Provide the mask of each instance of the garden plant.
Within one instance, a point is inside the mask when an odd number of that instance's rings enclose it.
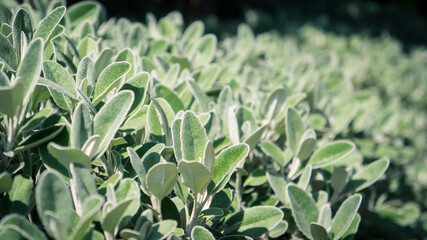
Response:
[[[67,7],[63,0],[35,0],[34,4],[3,1],[0,6],[0,239],[139,239],[199,239],[350,239],[363,229],[364,213],[372,212],[398,225],[413,227],[422,237],[427,229],[426,107],[427,52],[421,49],[405,56],[398,44],[387,38],[374,41],[362,36],[340,37],[306,26],[293,36],[283,36],[272,31],[256,35],[246,23],[239,26],[236,35],[220,40],[214,34],[206,34],[203,21],[185,24],[180,13],[174,11],[159,20],[149,13],[144,23],[106,17],[105,9],[99,2],[85,1]]]

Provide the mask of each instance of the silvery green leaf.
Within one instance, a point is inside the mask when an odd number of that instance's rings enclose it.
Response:
[[[199,119],[194,113],[190,111],[186,111],[183,117],[181,124],[181,129],[180,136],[182,154],[183,159],[188,160],[193,160],[201,162],[203,161],[205,147],[208,141],[207,137],[206,132]]]
[[[203,112],[208,112],[209,110],[209,99],[205,92],[203,91],[197,83],[192,80],[186,80],[186,82],[194,97],[197,102],[201,108]]]
[[[152,228],[151,232],[147,239],[148,240],[153,240],[164,239],[172,233],[175,229],[177,225],[177,222],[173,220],[163,220],[165,221],[161,221],[153,225]]]
[[[18,145],[13,151],[18,152],[33,148],[38,146],[53,139],[63,131],[64,125],[62,124],[57,124],[46,128],[43,128],[39,131],[22,140]]]
[[[309,160],[309,164],[313,164],[313,169],[324,167],[332,164],[348,156],[355,150],[355,146],[352,142],[345,140],[341,140],[339,141],[335,141],[328,144],[316,150],[313,154]]]
[[[92,136],[93,127],[92,122],[92,120],[90,116],[89,107],[86,107],[88,106],[81,103],[79,104],[78,104],[75,110],[73,115],[71,128],[70,137],[71,147],[79,149],[82,148],[88,139],[88,138]]]
[[[172,131],[173,145],[175,157],[177,161],[180,161],[182,158],[181,139],[181,128],[182,120],[181,118],[177,118],[173,121],[172,126]]]
[[[87,81],[88,89],[82,89],[87,95],[91,95],[95,85],[95,65],[91,58],[89,56],[85,56],[80,62],[77,70],[76,77],[76,86],[80,86],[82,81],[87,78]]]
[[[104,48],[99,55],[95,62],[95,73],[94,77],[95,81],[99,78],[100,73],[111,63],[114,53],[112,49],[110,48]]]
[[[314,240],[328,240],[328,234],[324,227],[322,225],[315,223],[311,223],[310,226],[311,233],[313,237]]]
[[[215,56],[215,54],[217,47],[217,39],[215,35],[211,34],[208,34],[198,39],[197,48],[199,52],[199,54],[195,60],[193,65],[197,68],[205,65],[211,62]]]
[[[122,86],[121,90],[125,90],[127,89],[133,91],[134,93],[135,98],[130,110],[129,116],[133,116],[137,114],[141,109],[145,103],[146,102],[147,92],[150,81],[150,75],[146,72],[141,72],[134,75],[126,81],[124,85]]]
[[[158,99],[153,99],[148,108],[147,116],[147,120],[148,126],[150,130],[150,133],[159,138],[160,137],[164,136],[164,141],[167,146],[172,146],[172,137],[170,128],[175,117],[174,113],[167,101],[162,98],[156,98]]]
[[[334,168],[331,178],[331,185],[334,191],[334,193],[339,194],[345,187],[349,179],[349,178],[348,174],[346,170],[342,168]]]
[[[275,144],[267,141],[262,141],[261,143],[260,141],[260,146],[263,152],[265,153],[278,163],[280,167],[284,167],[286,163],[282,150]]]
[[[310,224],[316,222],[318,218],[319,212],[315,203],[312,197],[306,192],[300,188],[290,184],[287,188],[287,192],[290,202],[293,217],[299,229],[307,238],[312,239],[313,237],[311,234]]]
[[[269,122],[277,116],[280,112],[284,110],[285,103],[287,96],[286,89],[282,88],[278,88],[278,89],[271,93],[271,94],[265,104],[264,113],[264,118],[265,118],[267,122]]]
[[[319,217],[317,222],[325,228],[327,232],[329,232],[332,226],[332,213],[331,209],[330,204],[326,204],[322,206],[319,213]]]
[[[311,154],[316,143],[316,135],[313,129],[310,129],[306,130],[301,138],[297,152],[297,157],[303,161],[307,159],[310,155]]]
[[[205,228],[201,226],[195,226],[192,230],[191,234],[191,238],[193,239],[208,240],[213,240],[215,239],[211,232],[210,232]]]
[[[101,208],[104,202],[104,200],[101,196],[97,195],[91,195],[86,198],[83,203],[83,213],[84,213],[80,218],[77,224],[73,229],[72,236],[71,234],[71,239],[76,240],[82,240],[90,229],[93,220]]]
[[[123,61],[130,63],[131,67],[129,71],[126,76],[126,79],[128,79],[132,77],[135,73],[135,68],[136,58],[134,54],[131,49],[127,48],[125,48],[119,52],[114,60],[114,62],[118,62]]]
[[[22,49],[21,50],[22,42],[22,41],[26,41],[25,40],[21,38],[21,32],[23,33],[27,41],[31,40],[33,36],[33,28],[31,22],[31,18],[29,14],[22,8],[20,8],[16,13],[14,18],[13,21],[12,26],[13,46],[14,44],[16,51],[17,49],[18,58],[20,58]]]
[[[201,71],[197,79],[196,77],[196,81],[201,87],[202,85],[201,89],[204,91],[207,91],[211,89],[218,77],[221,71],[221,67],[217,64],[213,64],[211,65],[205,66]]]
[[[27,133],[34,130],[35,129],[39,128],[40,126],[47,117],[52,113],[53,109],[49,108],[45,108],[37,112],[26,120],[22,125],[20,129],[21,132],[26,133]]]
[[[299,145],[302,137],[304,133],[304,125],[302,120],[298,113],[292,108],[288,108],[287,110],[286,117],[286,137],[290,147],[295,155],[298,153]]]
[[[94,135],[90,137],[89,137],[82,147],[81,146],[81,150],[90,158],[88,159],[93,159],[98,149],[101,142],[101,139],[99,135]]]
[[[274,207],[266,206],[258,206],[256,207],[248,208],[231,216],[225,223],[228,227],[235,223],[240,222],[239,226],[235,233],[251,237],[255,239],[259,237],[263,234],[273,229],[283,219],[284,213],[279,209]]]
[[[183,34],[181,39],[186,42],[189,41],[193,41],[201,37],[204,31],[204,26],[203,22],[199,21],[195,21],[187,27]]]
[[[8,116],[9,117],[13,117],[17,112],[19,108],[22,104],[24,97],[24,93],[25,88],[23,83],[21,82],[14,82],[16,83],[11,86],[1,86],[0,89],[0,99],[2,99],[1,103],[0,104],[0,112]]]
[[[226,111],[228,111],[227,117],[228,116],[227,122],[229,134],[230,139],[233,144],[237,144],[240,143],[240,137],[239,128],[237,120],[234,109],[236,108],[232,106],[230,106]]]
[[[5,216],[0,223],[0,229],[4,232],[10,230],[11,230],[20,234],[20,235],[26,239],[31,240],[43,240],[47,239],[45,235],[35,224],[28,221],[24,216],[16,214],[10,214],[6,216]],[[3,238],[6,239],[10,239],[8,238]]]
[[[350,226],[352,222],[356,215],[362,200],[362,198],[360,194],[356,194],[346,199],[341,205],[334,217],[332,221],[332,227],[331,232],[334,240],[336,239],[340,239],[344,234]]]
[[[361,219],[361,218],[360,214],[356,214],[356,215],[353,220],[350,226],[342,237],[343,239],[347,239],[355,234],[358,230]]]
[[[109,65],[103,69],[98,78],[95,84],[95,87],[93,101],[93,105],[97,105],[112,89],[116,87],[120,87],[120,79],[129,72],[130,68],[130,64],[126,62],[114,62]]]
[[[125,178],[127,179],[122,179],[119,183],[118,187],[116,187],[115,193],[117,202],[121,202],[123,200],[130,198],[134,198],[134,199],[129,205],[121,217],[120,216],[119,228],[126,226],[129,222],[133,215],[135,215],[138,210],[140,207],[140,190],[138,185],[136,181],[132,180],[133,179]]]
[[[312,167],[311,165],[307,165],[304,169],[302,173],[298,182],[298,187],[304,190],[306,190],[310,183],[310,181],[312,173]]]
[[[155,196],[160,200],[162,199],[170,193],[175,185],[177,180],[178,172],[177,168],[176,168],[175,164],[171,163],[158,163],[148,170],[146,177],[147,185],[148,190]]]
[[[211,175],[208,169],[201,163],[193,161],[189,161],[183,160],[179,162],[178,168],[180,173],[181,173],[182,179],[183,184],[190,188],[193,192],[195,194],[201,193],[207,186],[211,179]]]
[[[215,153],[213,143],[210,141],[208,141],[205,148],[203,160],[203,165],[208,169],[211,174],[213,174],[214,169],[215,165]]]
[[[16,82],[22,82],[24,86],[23,94],[24,98],[23,102],[25,102],[29,99],[32,94],[40,75],[42,65],[43,53],[43,42],[41,38],[35,38],[31,42],[27,49],[27,50],[24,56],[21,60],[21,62],[17,70],[16,77]]]
[[[62,6],[55,9],[46,16],[39,24],[36,29],[34,33],[34,38],[36,38],[41,37],[44,42],[46,46],[52,38],[52,36],[56,28],[65,14],[66,8]]]
[[[0,174],[0,193],[7,192],[11,189],[12,185],[12,178],[10,173],[6,171],[5,171],[1,173]]]
[[[131,203],[133,203],[136,198],[138,197],[134,196],[133,197],[127,198],[113,205],[108,205],[112,203],[106,202],[102,210],[102,216],[101,223],[102,229],[110,234],[114,237],[116,234],[118,230],[118,226],[122,217]]]
[[[53,237],[53,236],[57,230],[66,232],[71,228],[73,215],[73,208],[72,199],[66,185],[63,181],[60,176],[55,173],[45,170],[41,175],[38,181],[36,188],[36,204],[38,215],[49,234]],[[58,225],[56,225],[59,229],[53,229],[55,226],[51,225],[51,218],[49,213],[53,214],[57,217],[57,221]]]
[[[284,178],[281,176],[275,173],[268,171],[267,174],[267,179],[270,185],[274,192],[276,197],[283,203],[281,204],[288,205],[289,203],[289,199],[287,196],[287,184]]]
[[[271,238],[277,238],[281,236],[286,233],[286,232],[288,228],[288,222],[281,220],[274,228],[269,231],[268,236]]]
[[[176,115],[179,111],[185,110],[185,109],[184,105],[181,100],[174,91],[165,86],[158,84],[160,85],[156,85],[155,90],[156,96],[164,98],[170,105]]]
[[[109,101],[105,104],[95,116],[93,122],[94,126],[93,135],[99,135],[101,139],[100,145],[98,149],[98,155],[101,155],[105,152],[120,126],[123,122],[130,108],[134,98],[133,92],[126,90],[118,93]]]
[[[99,12],[101,8],[100,4],[96,2],[82,2],[74,4],[67,10],[66,17],[68,23],[69,21],[70,27],[75,27],[80,25],[84,22],[87,21],[91,22],[95,21]]]
[[[16,175],[13,179],[10,189],[3,199],[2,203],[3,209],[1,209],[2,214],[7,213],[17,213],[23,215],[27,215],[30,210],[31,199],[33,192],[33,180],[30,178],[23,175]]]
[[[249,146],[246,144],[236,144],[238,145],[233,145],[227,148],[220,153],[217,157],[215,161],[215,167],[213,172],[212,181],[215,185],[215,187],[211,192],[217,192],[221,190],[229,180],[231,176],[238,164],[244,160],[247,156],[249,152]]]
[[[247,178],[244,183],[244,186],[260,186],[267,182],[267,180],[266,171],[262,169],[256,169],[252,171]]]
[[[58,145],[58,144],[52,142],[48,144],[48,150],[51,155],[58,160],[58,162],[64,166],[65,168],[69,169],[70,163],[79,163],[83,165],[87,168],[90,168],[91,164],[91,162],[88,156],[79,149],[72,148]]]
[[[267,124],[260,127],[249,136],[248,137],[247,139],[244,139],[244,142],[251,148],[249,149],[254,149],[254,148],[261,138],[262,135],[269,125]]]
[[[11,42],[7,39],[7,37],[0,33],[0,44],[2,47],[2,51],[0,51],[0,60],[2,60],[2,62],[14,70],[18,67],[18,62],[17,53],[14,47]]]
[[[96,187],[95,182],[91,174],[90,170],[83,165],[78,163],[70,163],[70,182],[71,190],[73,198],[74,205],[77,212],[81,217],[85,214],[83,211],[83,206],[86,199],[91,196],[98,194]]]
[[[362,169],[352,176],[347,186],[346,190],[351,191],[360,191],[365,188],[371,185],[383,176],[389,165],[390,160],[384,158],[373,162],[368,165],[363,167]]]
[[[76,47],[78,54],[79,57],[82,58],[88,56],[90,52],[94,52],[97,53],[98,51],[98,45],[96,41],[93,38],[89,37],[85,37],[79,41],[77,47]]]
[[[67,70],[57,63],[51,60],[43,62],[43,71],[44,75],[47,79],[56,83],[68,92],[75,98],[77,95],[75,82]],[[58,106],[66,110],[73,109],[73,104],[70,99],[66,98],[62,92],[53,91],[49,88],[51,94]]]

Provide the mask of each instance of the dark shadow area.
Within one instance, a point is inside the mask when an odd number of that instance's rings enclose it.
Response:
[[[258,33],[268,30],[275,29],[285,34],[291,32],[305,24],[311,24],[324,30],[343,35],[358,33],[374,37],[384,35],[388,35],[399,40],[405,49],[418,45],[427,45],[427,37],[425,33],[427,27],[427,1],[419,0],[325,0],[321,1],[313,0],[285,0],[281,1],[275,0],[148,0],[144,1],[130,0],[115,1],[111,0],[100,1],[106,8],[109,17],[125,17],[131,20],[145,22],[145,13],[153,12],[157,17],[161,17],[174,10],[181,11],[187,24],[196,19],[201,19],[205,21],[207,31],[222,36],[235,33],[237,25],[242,22],[246,22]],[[79,1],[71,0],[67,2],[70,5]]]

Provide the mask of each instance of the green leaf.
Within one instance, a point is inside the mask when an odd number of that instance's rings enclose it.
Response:
[[[88,89],[81,89],[82,91],[88,95],[91,95],[94,87],[95,85],[95,65],[91,58],[89,56],[85,56],[80,62],[77,70],[76,77],[76,86],[80,86],[82,81],[87,78],[88,84]]]
[[[67,232],[71,228],[73,216],[73,206],[71,197],[70,193],[67,188],[61,177],[54,173],[47,170],[42,173],[39,179],[38,183],[36,187],[36,205],[39,218],[40,217],[43,224],[53,238],[54,231],[60,231]],[[54,225],[50,224],[51,221],[49,215],[54,214],[57,219],[59,225]],[[56,227],[60,228],[62,229],[56,229]]]
[[[284,234],[285,234],[288,228],[288,223],[286,221],[282,220],[273,228],[269,231],[268,236],[271,238],[278,238]]]
[[[209,99],[207,95],[205,93],[199,86],[197,83],[191,80],[186,80],[186,82],[189,88],[197,102],[201,108],[203,112],[208,112],[209,110]]]
[[[13,230],[14,232],[18,232],[20,235],[26,239],[31,240],[43,240],[47,239],[44,233],[34,224],[28,221],[24,216],[16,214],[10,214],[5,217],[4,217],[0,223],[0,227],[1,231]],[[6,239],[10,239],[8,238],[3,238]]]
[[[334,191],[334,193],[339,194],[343,190],[347,183],[349,178],[348,174],[346,170],[342,168],[334,168],[331,178],[331,185]]]
[[[286,114],[286,137],[288,141],[290,147],[295,156],[298,153],[299,145],[302,137],[304,133],[304,125],[298,113],[292,108],[288,108]]]
[[[275,144],[270,142],[264,141],[263,140],[260,144],[260,146],[263,152],[264,152],[279,164],[280,167],[284,167],[286,163],[282,150]]]
[[[215,239],[213,235],[205,228],[201,226],[195,226],[192,230],[191,234],[191,238],[193,239],[206,240],[213,240]]]
[[[91,174],[90,170],[83,165],[78,163],[71,163],[70,166],[70,170],[71,190],[73,194],[74,198],[74,205],[76,205],[76,209],[78,214],[82,215],[83,205],[84,202],[89,196],[98,194],[96,187],[95,182]]]
[[[194,64],[195,67],[201,67],[211,62],[215,56],[216,51],[217,47],[217,39],[215,35],[211,34],[208,34],[199,39],[197,43],[197,48],[199,51],[200,55],[195,59]]]
[[[176,227],[177,226],[177,222],[173,220],[164,220],[153,225],[151,233],[147,239],[148,240],[155,240],[164,239],[172,233]]]
[[[177,94],[167,87],[162,85],[156,85],[155,90],[156,96],[164,98],[170,105],[176,115],[179,111],[185,110],[185,109],[184,105],[181,100],[177,95],[175,95]]]
[[[34,38],[36,38],[41,37],[45,44],[45,47],[49,42],[56,28],[65,14],[66,8],[62,6],[55,9],[46,16],[39,24],[36,29],[34,33]]]
[[[287,195],[287,184],[284,178],[281,176],[275,173],[269,171],[268,173],[267,171],[267,179],[271,188],[272,188],[274,192],[276,197],[285,205],[288,205],[289,201]]]
[[[158,163],[151,168],[147,173],[146,179],[147,183],[147,187],[150,192],[160,200],[161,200],[171,192],[176,184],[178,172],[175,164],[171,163]]]
[[[311,223],[310,227],[312,236],[314,240],[328,240],[328,234],[324,227],[322,225],[315,223]]]
[[[140,207],[140,190],[138,185],[137,182],[131,179],[127,178],[128,179],[122,179],[119,183],[118,187],[117,187],[115,192],[116,196],[116,200],[119,202],[128,198],[134,198],[134,199],[130,204],[122,215],[120,219],[119,226],[119,228],[126,226],[131,219],[136,213]]]
[[[300,160],[304,161],[305,160],[309,157],[313,150],[315,146],[316,142],[316,135],[314,130],[313,129],[309,129],[307,130],[306,130],[301,138],[297,152],[297,156]]]
[[[95,21],[100,10],[100,4],[96,2],[92,2],[88,1],[86,2],[81,2],[74,4],[68,9],[66,14],[66,18],[70,24],[70,27],[75,27],[81,25],[83,22],[88,21]]]
[[[178,161],[182,160],[183,157],[181,145],[181,129],[182,119],[178,118],[177,118],[173,121],[172,126],[172,135],[174,152],[176,160]]]
[[[12,178],[10,173],[6,171],[5,171],[1,173],[0,174],[0,193],[7,192],[11,189],[12,185]]]
[[[93,129],[92,122],[90,115],[90,111],[88,106],[83,104],[84,103],[80,103],[76,108],[73,115],[71,128],[70,137],[71,147],[79,149],[82,148],[85,143],[89,137],[91,137]]]
[[[262,169],[256,169],[252,171],[247,178],[244,183],[244,186],[258,186],[262,185],[267,182],[267,180],[266,171]]]
[[[83,165],[87,168],[91,168],[91,162],[88,156],[79,149],[70,148],[70,147],[61,146],[55,143],[52,142],[48,144],[48,150],[51,155],[58,160],[58,162],[64,166],[65,168],[69,169],[70,163],[79,163]]]
[[[17,82],[22,82],[24,86],[23,94],[24,98],[23,103],[30,99],[30,97],[32,94],[40,75],[42,63],[43,55],[43,43],[41,38],[37,38],[35,37],[28,47],[26,52],[17,70],[16,76]]]
[[[182,154],[183,159],[188,160],[195,160],[201,162],[203,161],[204,152],[208,139],[205,130],[196,114],[190,111],[186,111],[183,117],[181,125],[181,129],[180,138]]]
[[[135,69],[134,67],[136,63],[136,58],[134,54],[131,49],[127,48],[125,48],[119,52],[114,60],[116,62],[125,61],[131,64],[131,67],[127,75],[126,74],[126,79],[128,79],[134,75],[135,73]],[[146,74],[148,74],[147,72]]]
[[[313,169],[321,168],[332,164],[335,162],[339,161],[344,158],[351,154],[355,149],[354,143],[344,140],[339,141],[335,141],[328,144],[320,148],[314,152],[308,163],[313,165]]]
[[[290,184],[287,188],[287,193],[290,201],[292,213],[294,219],[299,229],[307,238],[312,239],[310,224],[317,221],[319,213],[316,205],[312,197],[306,192],[300,188]]]
[[[307,165],[304,170],[300,177],[300,178],[298,182],[298,187],[304,190],[306,190],[309,185],[312,173],[312,167],[311,165]]]
[[[45,61],[43,64],[43,72],[45,77],[50,80],[58,84],[68,92],[72,94],[72,96],[76,97],[77,93],[75,89],[76,87],[75,83],[73,79],[66,69],[65,69],[60,65],[54,61]],[[53,91],[49,88],[51,94],[58,106],[66,110],[73,109],[73,104],[69,99],[65,98],[63,94],[55,91]]]
[[[100,196],[96,195],[92,195],[87,197],[83,203],[83,211],[84,213],[77,224],[78,225],[74,227],[71,239],[75,240],[79,240],[84,239],[85,236],[89,230],[92,224],[92,221],[101,208],[104,202],[104,199]]]
[[[349,239],[349,237],[353,236],[358,230],[359,225],[361,220],[361,216],[358,214],[356,214],[356,215],[352,222],[350,226],[347,230],[345,234],[343,235],[342,239]]]
[[[98,51],[98,45],[96,41],[92,38],[90,37],[86,37],[82,39],[81,39],[78,44],[76,48],[78,52],[78,55],[82,58],[88,56],[90,52],[94,52],[97,53]]]
[[[120,92],[114,96],[111,100],[106,103],[95,116],[93,121],[94,123],[94,129],[93,133],[99,135],[101,139],[101,142],[97,154],[100,155],[104,153],[108,147],[111,141],[114,137],[116,133],[126,116],[126,115],[130,108],[134,98],[133,94],[130,90],[126,90]]]
[[[141,109],[146,101],[147,91],[150,81],[150,75],[146,72],[141,72],[136,74],[132,77],[126,81],[126,82],[121,89],[121,90],[125,90],[127,89],[133,91],[135,98],[133,103],[131,107],[129,115],[131,116],[135,116]]]
[[[21,38],[21,32],[23,33],[26,38],[27,42],[31,40],[33,36],[33,28],[31,22],[31,18],[29,14],[22,8],[17,11],[13,20],[12,27],[13,44],[17,50],[18,58],[22,55],[21,54],[22,48],[21,47],[24,40],[22,39]]]
[[[208,169],[202,164],[198,162],[183,160],[179,162],[178,168],[180,173],[181,173],[183,184],[190,188],[193,192],[195,195],[202,192],[207,186],[211,179],[211,175]]]
[[[248,236],[255,239],[259,237],[263,234],[273,229],[283,219],[284,213],[279,209],[274,207],[266,206],[258,206],[256,207],[248,208],[231,216],[225,223],[228,227],[236,223],[241,222],[237,230],[235,234]]]
[[[127,62],[114,62],[109,65],[100,73],[95,85],[94,95],[93,100],[93,105],[97,105],[114,87],[118,87],[120,86],[119,82],[123,76],[124,76],[130,71],[131,65]]]
[[[4,63],[12,69],[13,69],[15,70],[18,66],[18,61],[17,54],[12,44],[7,38],[7,37],[0,33],[0,45],[2,46],[2,50],[0,52],[0,59],[4,61],[1,61]]]
[[[18,152],[33,148],[53,139],[59,134],[61,133],[65,125],[61,124],[57,124],[46,128],[44,128],[28,137],[22,140],[18,145],[13,151]]]
[[[134,197],[128,198],[125,199],[120,202],[116,203],[118,204],[113,205],[109,202],[107,202],[104,206],[102,210],[102,214],[101,225],[103,230],[109,233],[113,236],[115,236],[115,235],[118,230],[118,226],[122,217],[131,203],[137,198],[135,195]]]
[[[34,130],[35,129],[39,128],[40,126],[47,117],[52,113],[53,109],[49,108],[45,108],[37,112],[26,120],[23,124],[20,129],[21,132],[26,133]]]
[[[215,152],[213,144],[211,141],[208,141],[205,148],[203,161],[203,165],[209,170],[210,174],[214,174],[213,173],[215,166]]]
[[[6,208],[1,210],[6,210],[11,213],[17,213],[23,215],[27,215],[30,210],[31,199],[33,192],[33,180],[30,178],[22,175],[18,175],[14,177],[11,187],[6,196],[3,200],[2,205]]]
[[[285,104],[287,97],[286,89],[282,88],[278,88],[278,89],[271,93],[271,94],[265,104],[264,113],[265,117],[264,118],[269,121],[268,122],[275,118],[278,115],[284,110]],[[288,111],[285,112],[288,113]]]
[[[187,27],[183,34],[181,39],[185,42],[188,41],[193,41],[201,37],[204,31],[204,26],[203,22],[199,21],[195,21]]]
[[[346,199],[342,204],[335,215],[332,221],[332,227],[331,231],[334,240],[336,239],[340,239],[344,234],[350,226],[357,213],[357,209],[358,210],[361,203],[362,198],[360,194],[356,194]]]
[[[364,167],[362,169],[352,176],[350,181],[347,186],[346,190],[349,191],[356,191],[356,192],[360,191],[376,182],[377,180],[381,178],[387,169],[389,165],[389,159],[382,159],[375,161]]]
[[[18,110],[22,105],[22,104],[24,97],[24,92],[25,88],[23,83],[21,82],[16,82],[15,84],[9,87],[10,86],[1,86],[0,89],[0,99],[2,99],[1,103],[0,104],[0,112],[8,116],[8,117],[12,117],[16,115]]]
[[[331,229],[332,225],[332,213],[331,209],[330,204],[325,204],[320,210],[318,221],[319,224],[321,225],[328,231]]]
[[[212,181],[215,185],[213,192],[217,192],[221,190],[229,180],[231,176],[238,164],[246,158],[249,152],[249,146],[246,144],[238,144],[229,147],[221,152],[217,157],[215,161],[215,167],[213,172]]]

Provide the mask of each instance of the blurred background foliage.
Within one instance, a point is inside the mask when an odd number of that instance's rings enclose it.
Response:
[[[242,22],[247,22],[257,34],[258,33],[273,29],[283,33],[292,32],[304,25],[311,24],[326,31],[331,31],[338,34],[347,35],[357,33],[372,36],[390,35],[401,42],[405,50],[416,45],[427,45],[427,35],[425,31],[427,27],[427,1],[421,0],[142,0],[99,0],[107,9],[108,17],[125,17],[132,20],[145,22],[145,14],[149,12],[153,13],[158,17],[164,16],[171,11],[178,10],[183,14],[185,22],[189,24],[192,20],[201,19],[205,21],[207,31],[223,37],[234,34],[238,24]],[[68,6],[80,0],[67,0]]]

